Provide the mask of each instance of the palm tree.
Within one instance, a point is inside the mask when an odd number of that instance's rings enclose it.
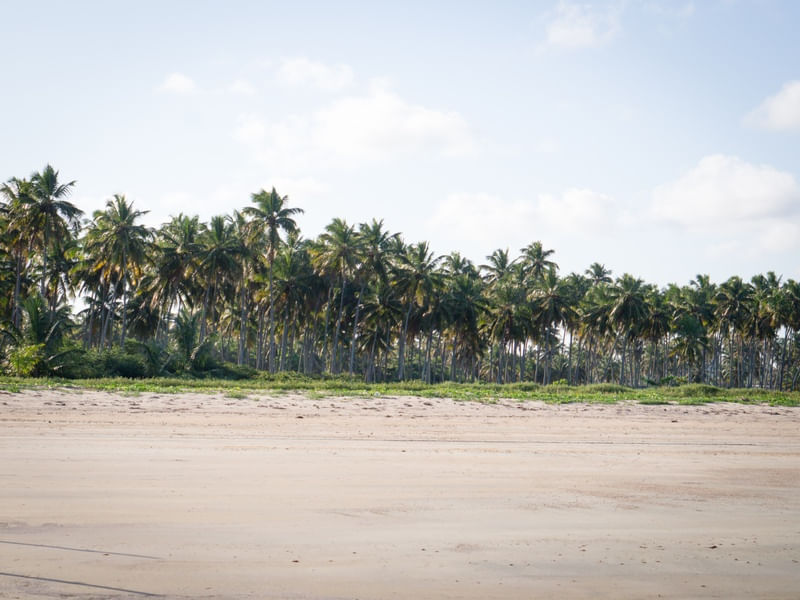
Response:
[[[564,280],[558,278],[555,267],[551,267],[541,279],[540,285],[533,291],[531,297],[533,316],[533,320],[541,327],[548,346],[546,354],[547,359],[544,377],[544,384],[550,383],[552,360],[552,354],[550,329],[564,325],[572,320],[575,312],[570,301],[570,289]]]
[[[337,274],[340,279],[340,288],[339,307],[333,335],[333,349],[330,366],[330,373],[338,373],[340,356],[339,351],[339,339],[343,317],[345,295],[348,279],[358,263],[362,260],[363,241],[356,232],[354,227],[349,225],[342,219],[336,218],[326,226],[325,231],[319,237],[319,242],[315,249],[314,261],[317,267]]]
[[[377,370],[377,366],[381,364],[381,355],[385,363],[391,348],[391,332],[402,318],[403,307],[394,287],[390,283],[379,278],[373,287],[368,289],[364,300],[364,333],[359,340],[364,351],[368,351],[368,362],[365,371],[365,381],[372,382],[377,381],[376,372],[384,374],[386,369]]]
[[[0,188],[0,194],[6,198],[7,203],[2,206],[4,244],[8,249],[14,260],[15,280],[12,303],[11,319],[15,327],[20,328],[22,316],[20,302],[24,266],[33,248],[34,237],[30,233],[35,229],[28,220],[31,216],[27,210],[33,202],[33,191],[31,182],[25,179],[12,178]]]
[[[280,196],[273,187],[269,194],[263,189],[251,195],[251,201],[257,206],[248,206],[242,212],[253,220],[254,226],[262,228],[265,236],[269,277],[269,339],[268,364],[270,372],[275,372],[274,314],[273,279],[273,265],[277,249],[281,241],[280,232],[292,233],[296,231],[297,225],[293,216],[304,212],[301,208],[288,208],[288,196]]]
[[[497,249],[486,257],[487,263],[480,266],[481,270],[486,272],[486,282],[493,285],[504,280],[510,273],[514,262],[510,258],[508,249]]]
[[[52,166],[48,164],[42,171],[31,176],[32,192],[29,197],[30,203],[27,208],[28,213],[26,220],[32,228],[31,235],[37,235],[41,231],[42,239],[42,272],[40,294],[46,298],[46,284],[48,277],[48,256],[53,240],[75,236],[80,226],[79,219],[83,212],[66,199],[71,193],[76,181],[71,181],[63,184],[58,181],[59,172],[54,170]],[[56,305],[54,297],[51,301],[51,309]]]
[[[554,254],[554,250],[550,249],[545,250],[540,241],[536,241],[521,249],[522,254],[521,261],[527,275],[531,277],[534,281],[540,280],[544,277],[546,273],[552,269],[558,270],[558,265],[553,261],[548,258]]]
[[[648,311],[646,300],[646,288],[643,281],[626,273],[615,281],[615,285],[608,288],[608,298],[610,302],[609,311],[609,319],[622,339],[623,343],[621,355],[621,362],[619,383],[623,386],[625,379],[625,362],[628,343],[640,332],[642,327],[646,322]]]
[[[406,302],[406,309],[398,350],[398,379],[402,381],[405,377],[405,346],[411,314],[415,306],[424,304],[434,288],[440,275],[436,271],[440,258],[436,258],[430,250],[427,242],[421,242],[412,246],[406,247],[404,252],[397,257],[399,264],[396,274],[396,283],[399,287]]]
[[[729,352],[728,363],[730,383],[730,387],[734,387],[734,382],[741,386],[741,359],[744,331],[752,313],[753,288],[748,284],[744,283],[740,277],[735,276],[720,285],[715,299],[716,303],[715,314],[720,327],[729,335]],[[740,346],[739,359],[734,368],[734,337],[738,333]]]
[[[453,335],[450,379],[454,380],[458,377],[457,364],[459,357],[463,368],[468,364],[472,364],[481,351],[480,322],[483,317],[489,310],[489,303],[485,293],[485,284],[475,271],[466,270],[449,278],[448,283],[448,289],[445,295],[446,309]]]
[[[610,275],[613,273],[603,265],[597,262],[594,262],[586,269],[585,274],[589,279],[593,285],[598,285],[604,283],[611,283],[612,281]]]
[[[391,240],[396,239],[399,234],[391,234],[384,229],[382,220],[373,219],[370,224],[363,223],[359,224],[359,231],[358,235],[361,247],[360,268],[356,275],[361,282],[353,324],[353,329],[349,363],[349,374],[352,375],[354,371],[354,364],[362,300],[366,287],[377,278],[384,283],[388,280],[388,250]]]
[[[107,201],[105,211],[96,211],[87,236],[86,250],[119,271],[123,297],[122,324],[120,346],[124,347],[127,328],[127,310],[129,285],[137,280],[141,273],[140,268],[147,258],[152,232],[146,227],[135,222],[150,211],[141,211],[133,209],[133,202],[128,202],[124,195],[115,194],[113,198]]]
[[[205,290],[201,315],[199,341],[202,343],[206,337],[209,307],[214,307],[218,288],[222,277],[237,270],[237,261],[241,248],[235,236],[233,221],[230,217],[218,215],[212,217],[208,227],[203,230],[200,236],[198,253],[199,263],[199,270],[204,274]]]
[[[168,329],[174,303],[178,302],[177,314],[186,306],[193,306],[195,293],[200,289],[200,283],[196,276],[199,268],[201,248],[200,238],[202,229],[197,215],[190,217],[181,213],[173,217],[156,232],[156,243],[155,268],[156,276],[154,280],[153,302],[159,306],[166,318],[166,333]]]
[[[781,319],[781,323],[784,328],[784,337],[777,386],[779,390],[783,390],[783,380],[786,362],[787,362],[787,343],[791,334],[796,334],[800,329],[800,283],[789,278],[782,287],[779,299],[779,314]]]
[[[235,242],[235,253],[238,258],[236,278],[233,288],[234,297],[238,292],[239,298],[239,334],[237,360],[238,366],[246,363],[246,350],[247,346],[249,297],[250,274],[254,271],[263,237],[263,231],[254,231],[253,223],[247,219],[242,212],[234,211],[231,219],[233,226],[233,234]],[[261,369],[261,365],[257,362],[257,367]]]

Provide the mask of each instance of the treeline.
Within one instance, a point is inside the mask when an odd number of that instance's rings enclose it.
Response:
[[[306,374],[350,374],[368,382],[397,380],[568,383],[614,382],[633,386],[688,381],[731,387],[795,389],[800,371],[800,284],[769,273],[745,281],[735,276],[717,285],[701,274],[684,286],[670,285],[662,289],[626,273],[613,279],[611,271],[595,261],[585,272],[560,275],[553,251],[535,240],[514,256],[499,248],[479,266],[457,253],[437,257],[426,242],[409,243],[377,221],[352,225],[335,218],[315,240],[302,239],[294,218],[301,211],[273,189],[252,194],[250,205],[204,223],[196,216],[178,215],[154,230],[140,224],[145,213],[117,194],[88,219],[68,200],[76,182],[64,182],[50,165],[26,178],[10,178],[0,189],[0,301],[2,368],[6,373],[82,377],[114,375],[145,376],[185,373],[201,376],[239,377],[288,371]]]

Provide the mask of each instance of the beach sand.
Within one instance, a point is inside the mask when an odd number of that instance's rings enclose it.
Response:
[[[400,397],[315,399],[296,394],[235,398],[220,394],[119,394],[74,390],[0,393],[0,598],[285,598],[289,599],[490,598],[800,598],[800,409],[756,405],[656,406],[498,402],[494,404]]]

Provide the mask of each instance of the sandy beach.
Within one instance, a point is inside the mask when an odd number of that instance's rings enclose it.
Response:
[[[755,405],[659,406],[520,403],[508,400],[492,404],[403,397],[313,398],[297,395],[229,397],[224,394],[116,394],[77,390],[0,393],[0,598],[260,598],[315,599],[462,598],[800,598],[800,409]]]

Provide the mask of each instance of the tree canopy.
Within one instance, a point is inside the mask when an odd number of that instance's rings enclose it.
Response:
[[[556,252],[535,239],[515,255],[500,247],[478,265],[456,252],[439,257],[426,241],[408,242],[377,219],[352,225],[336,217],[315,240],[303,238],[294,218],[303,211],[273,189],[256,191],[243,209],[202,222],[197,216],[178,214],[154,230],[141,223],[146,212],[116,193],[88,221],[68,199],[77,183],[61,181],[59,172],[49,165],[25,178],[11,177],[0,189],[0,299],[2,369],[7,372],[143,375],[182,372],[213,375],[240,370],[359,375],[369,382],[394,380],[571,383],[613,382],[632,386],[687,381],[730,387],[795,388],[800,374],[800,283],[769,272],[746,281],[737,275],[717,284],[701,273],[684,285],[672,284],[661,289],[629,273],[618,274],[588,256],[584,272],[560,275]],[[97,360],[69,363],[68,356],[82,353]]]

